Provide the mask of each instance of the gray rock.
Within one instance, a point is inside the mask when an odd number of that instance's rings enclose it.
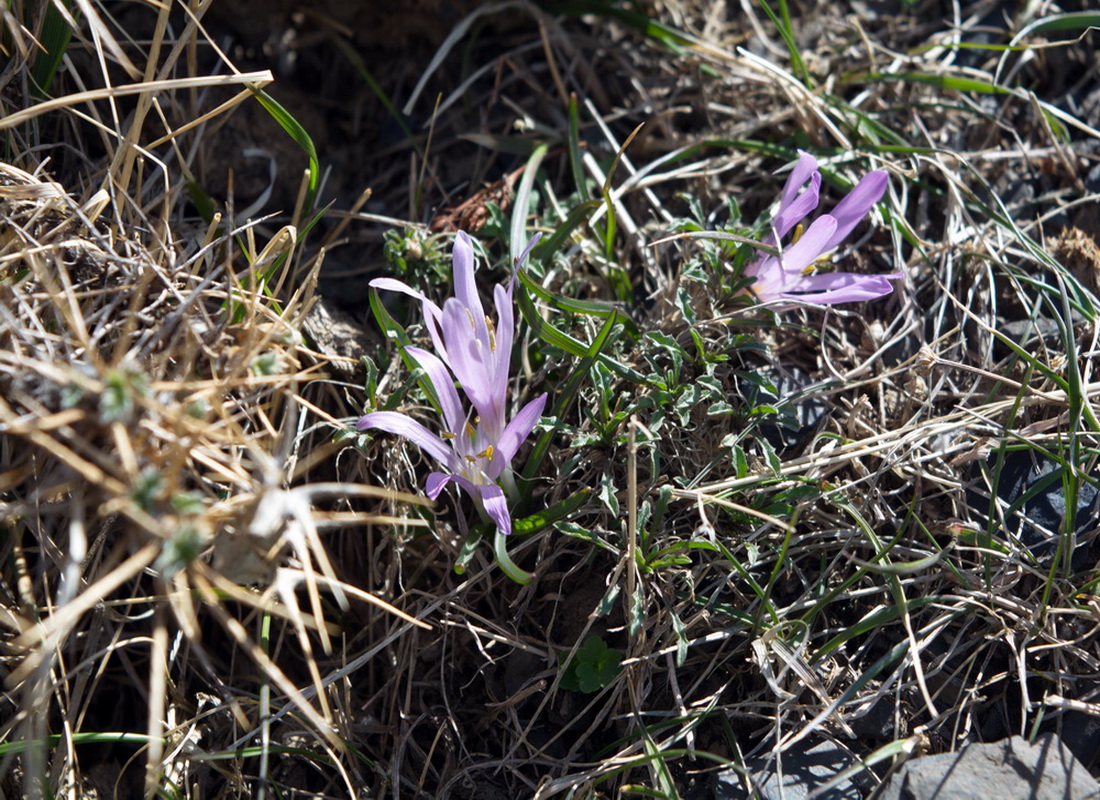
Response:
[[[996,488],[996,495],[1005,508],[1016,510],[1005,519],[1005,526],[1035,557],[1041,566],[1049,566],[1059,543],[1058,537],[1067,511],[1066,499],[1061,478],[1061,467],[1052,460],[1028,450],[1006,452]],[[1096,537],[1096,522],[1100,515],[1100,492],[1089,481],[1082,481],[1078,491],[1075,517],[1077,544],[1071,561],[1074,571],[1084,570],[1094,562],[1089,545]],[[983,483],[975,466],[976,485],[983,486],[981,490],[974,488],[968,491],[970,506],[980,518],[986,519],[990,504]],[[993,473],[1000,455],[995,452],[988,458],[988,469]],[[997,536],[1005,536],[999,526],[995,526]]]
[[[825,402],[813,392],[813,381],[810,374],[795,365],[782,370],[770,367],[759,370],[757,376],[765,382],[757,384],[746,379],[739,382],[742,397],[748,407],[773,406],[777,413],[761,418],[758,428],[759,434],[775,447],[780,449],[797,446],[813,433],[827,409]]]
[[[850,751],[830,741],[822,741],[804,750],[796,748],[783,754],[781,762],[771,759],[751,759],[746,762],[756,794],[749,795],[745,787],[745,781],[735,769],[717,774],[712,795],[714,800],[740,800],[751,797],[761,800],[805,800],[813,794],[814,800],[858,800],[864,797],[869,784],[866,774],[862,773],[822,793],[813,793],[817,787],[823,786],[856,761]]]
[[[966,745],[957,752],[919,758],[904,764],[874,796],[875,800],[1037,800],[1100,800],[1100,786],[1055,734],[1042,734],[1032,743],[1019,736],[988,744],[974,743]]]

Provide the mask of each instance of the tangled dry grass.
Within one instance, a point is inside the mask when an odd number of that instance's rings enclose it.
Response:
[[[825,737],[845,744],[872,785],[905,757],[1014,734],[1058,729],[1094,771],[1100,690],[1096,294],[1100,271],[1100,68],[1088,9],[991,3],[901,5],[840,19],[828,4],[779,5],[567,3],[472,5],[428,35],[419,28],[399,60],[340,2],[250,20],[219,1],[151,5],[85,1],[65,38],[66,4],[13,3],[5,12],[0,220],[0,655],[4,682],[0,761],[4,795],[91,797],[400,797],[705,796],[712,772],[732,768],[752,791],[750,768]],[[448,229],[477,228],[491,269],[503,263],[516,185],[531,173],[536,189],[526,228],[571,231],[557,253],[535,251],[516,400],[550,390],[546,456],[532,468],[523,515],[579,500],[568,517],[512,541],[511,556],[536,577],[517,586],[468,538],[477,519],[460,500],[425,501],[421,455],[390,437],[355,437],[349,423],[372,404],[427,409],[397,352],[367,317],[366,275],[398,272],[444,293]],[[749,230],[771,204],[797,146],[820,155],[833,199],[870,167],[889,170],[892,184],[876,218],[838,256],[857,271],[907,271],[893,297],[855,309],[759,311],[738,299],[737,268],[750,253],[680,231]],[[279,32],[266,46],[226,46],[268,27]],[[579,685],[575,663],[591,659],[593,684]]]

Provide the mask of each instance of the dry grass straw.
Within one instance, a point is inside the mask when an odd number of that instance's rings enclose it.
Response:
[[[5,565],[2,608],[6,696],[13,704],[0,729],[5,748],[0,771],[26,796],[87,797],[201,791],[192,774],[206,753],[249,731],[268,737],[273,713],[294,710],[293,728],[328,755],[349,794],[360,781],[345,763],[345,744],[313,650],[332,653],[343,631],[328,618],[360,609],[392,620],[393,631],[424,625],[370,592],[345,584],[326,553],[321,534],[325,526],[360,527],[379,521],[361,502],[384,498],[422,505],[422,499],[354,483],[305,483],[288,490],[288,471],[301,455],[307,420],[318,411],[310,386],[325,376],[323,359],[304,346],[300,331],[313,302],[320,256],[295,252],[296,225],[284,226],[261,247],[257,223],[215,219],[203,234],[185,215],[184,179],[197,173],[203,131],[272,78],[269,72],[240,73],[224,56],[215,74],[196,74],[195,50],[212,46],[200,23],[209,2],[187,5],[184,28],[168,39],[170,4],[164,4],[148,41],[137,45],[96,5],[81,2],[82,26],[93,37],[68,50],[69,77],[101,85],[32,104],[30,79],[39,30],[9,27],[17,55],[8,61],[6,98],[22,92],[27,107],[0,120],[11,150],[25,154],[29,172],[12,163],[0,166],[0,387],[0,539]],[[79,147],[89,132],[101,132],[100,172],[77,175],[78,189],[51,179],[35,158],[46,121],[70,120]],[[298,277],[293,287],[265,286],[258,278],[281,258]],[[281,651],[296,649],[307,671],[290,676]],[[228,101],[219,101],[218,87],[244,87]],[[129,66],[122,83],[106,64]],[[339,424],[323,413],[312,424]],[[9,13],[9,22],[25,17],[19,6]]]

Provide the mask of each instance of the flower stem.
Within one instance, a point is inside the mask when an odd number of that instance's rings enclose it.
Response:
[[[511,559],[507,551],[505,544],[507,537],[497,528],[494,533],[494,551],[499,567],[514,581],[523,585],[530,583],[534,576],[516,565]]]

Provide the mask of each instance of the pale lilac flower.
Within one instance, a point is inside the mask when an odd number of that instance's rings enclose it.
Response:
[[[429,474],[425,489],[430,498],[435,499],[448,482],[454,481],[472,495],[504,534],[511,533],[511,520],[504,491],[497,481],[510,478],[510,462],[543,413],[547,394],[532,400],[506,424],[510,359],[515,327],[512,299],[514,276],[507,289],[499,285],[494,288],[495,324],[484,312],[474,279],[473,247],[467,233],[459,231],[452,253],[456,297],[446,299],[442,309],[421,293],[394,279],[371,280],[372,287],[403,292],[420,300],[427,327],[439,357],[418,347],[406,347],[406,353],[423,369],[435,392],[447,427],[439,436],[405,414],[383,411],[365,414],[357,423],[358,430],[377,429],[400,435],[418,445],[447,470]],[[473,409],[467,411],[455,388],[455,377]],[[534,237],[517,261],[517,269],[538,238]]]
[[[831,213],[817,217],[796,241],[780,249],[780,256],[763,255],[745,270],[745,275],[755,279],[749,290],[762,302],[781,300],[818,304],[832,304],[875,299],[893,291],[890,281],[904,277],[902,272],[880,275],[867,275],[839,272],[814,273],[813,264],[843,241],[883,195],[887,185],[887,175],[883,170],[867,173]],[[800,151],[800,156],[785,185],[778,210],[772,221],[772,231],[763,243],[773,248],[818,205],[821,178],[816,161],[810,154]]]

